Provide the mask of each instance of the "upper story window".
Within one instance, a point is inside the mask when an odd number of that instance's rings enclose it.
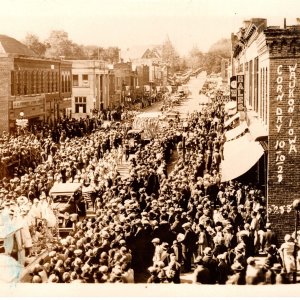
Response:
[[[15,95],[15,71],[11,71],[11,95]]]
[[[61,77],[61,89],[62,93],[65,93],[66,92],[65,85],[65,77],[63,74]]]
[[[78,86],[79,84],[78,75],[74,75],[73,73],[73,86]]]
[[[83,74],[82,77],[82,85],[85,86],[89,86],[88,75],[87,74]]]

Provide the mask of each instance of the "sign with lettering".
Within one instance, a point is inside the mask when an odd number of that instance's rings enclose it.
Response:
[[[228,102],[230,99],[229,95],[216,95],[216,100],[219,101],[224,102]]]
[[[237,99],[237,85],[236,76],[232,76],[230,79],[230,98],[232,101],[236,101]]]
[[[236,76],[237,80],[236,79],[237,86],[237,111],[244,111],[244,75],[238,75]]]
[[[276,116],[275,120],[276,120],[275,124],[277,136],[275,143],[276,156],[277,176],[277,182],[280,183],[283,181],[284,177],[285,162],[287,157],[297,153],[297,145],[296,147],[297,136],[294,129],[296,116],[295,109],[295,96],[294,96],[296,85],[296,76],[297,64],[293,65],[288,65],[288,88],[287,92],[284,92],[283,77],[284,76],[283,69],[283,65],[279,65],[277,68],[276,87],[276,99],[277,105],[275,111]],[[282,124],[288,124],[288,127],[283,129]],[[285,135],[288,138],[284,138]],[[286,130],[288,132],[283,132]],[[285,110],[287,113],[286,115]]]
[[[28,98],[24,100],[21,100],[13,101],[13,109],[20,108],[28,107],[30,106],[34,106],[43,105],[44,103],[44,99],[42,98]]]

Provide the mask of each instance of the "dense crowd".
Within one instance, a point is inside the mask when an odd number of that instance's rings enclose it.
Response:
[[[14,218],[21,216],[30,220],[20,234],[29,255],[32,244],[31,226],[39,219],[45,220],[49,227],[54,226],[52,210],[53,200],[49,195],[50,188],[57,182],[82,182],[84,190],[88,189],[95,216],[73,220],[72,231],[52,247],[49,257],[35,266],[32,271],[32,282],[81,282],[94,283],[117,282],[180,283],[180,273],[194,272],[193,282],[201,284],[269,284],[290,282],[295,268],[295,261],[292,255],[294,244],[290,235],[286,236],[285,243],[280,246],[270,224],[266,218],[266,201],[261,190],[252,183],[246,185],[235,181],[221,183],[219,166],[223,157],[224,135],[224,114],[223,103],[216,101],[201,111],[190,114],[187,121],[189,126],[185,129],[181,123],[161,131],[156,138],[144,147],[140,146],[130,161],[130,175],[124,179],[118,172],[118,165],[126,158],[126,128],[121,124],[113,129],[92,130],[88,135],[71,137],[56,143],[49,138],[46,144],[40,145],[43,154],[38,166],[31,168],[20,178],[16,176],[12,180],[3,179],[0,193],[2,216]],[[174,151],[178,151],[179,158],[172,172],[167,172],[167,167]],[[267,257],[263,265],[258,265],[254,257],[262,252],[266,253]]]

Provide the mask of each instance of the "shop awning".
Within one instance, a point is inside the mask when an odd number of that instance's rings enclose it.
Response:
[[[240,125],[230,130],[225,133],[226,141],[230,141],[230,140],[234,139],[243,133],[248,127],[246,122],[242,122]]]
[[[249,130],[251,135],[253,139],[253,140],[258,141],[266,141],[268,138],[268,133],[266,129],[261,123],[257,122],[252,122],[249,126]]]
[[[237,113],[224,122],[224,126],[225,128],[229,126],[231,123],[240,117],[240,113]]]
[[[237,110],[238,109],[234,109],[230,110],[227,112],[228,116],[232,116],[236,114]]]
[[[229,112],[227,111],[235,109],[237,108],[237,102],[235,101],[231,101],[227,102],[224,106],[224,108],[225,112]]]
[[[239,138],[225,143],[224,146],[224,159],[221,163],[221,181],[224,182],[237,178],[245,173],[253,167],[264,153],[263,149],[259,142],[252,141],[250,134],[246,133],[245,135]]]

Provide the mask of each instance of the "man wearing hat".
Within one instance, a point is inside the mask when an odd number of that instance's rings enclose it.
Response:
[[[182,225],[182,226],[184,230],[184,240],[182,241],[183,261],[184,271],[186,272],[190,272],[191,270],[192,259],[193,255],[196,251],[196,247],[197,237],[195,233],[191,228],[191,224],[192,223],[188,222]]]
[[[256,267],[256,263],[254,257],[248,257],[247,260],[246,277],[245,276],[246,284],[249,285],[253,285],[258,284],[258,268]]]
[[[267,222],[265,226],[266,230],[263,234],[262,239],[262,250],[266,251],[266,249],[267,249],[272,245],[278,246],[278,242],[276,233],[272,230],[271,223]]]
[[[173,253],[172,253],[169,255],[170,261],[167,267],[167,271],[166,274],[168,278],[168,281],[171,282],[179,284],[180,283],[180,279],[181,263],[178,262],[175,254]]]
[[[286,275],[283,271],[283,269],[280,263],[275,263],[271,269],[274,273],[274,278],[272,282],[272,284],[285,284],[289,283],[288,279],[287,279]]]
[[[155,238],[151,241],[154,246],[153,262],[154,264],[159,261],[160,261],[161,257],[162,249],[160,244],[160,240],[159,238]]]
[[[193,274],[193,283],[198,284],[210,284],[212,280],[211,281],[211,276],[210,272],[207,267],[204,266],[203,260],[201,256],[198,256],[195,260],[196,267]]]
[[[216,259],[214,258],[213,257],[212,249],[210,247],[206,247],[203,252],[203,262],[204,266],[208,269],[210,273],[210,277],[211,281],[210,284],[215,284],[217,279],[217,267],[218,263]]]
[[[220,284],[226,284],[226,282],[230,273],[230,268],[227,261],[227,254],[225,251],[223,254],[219,254],[217,257],[218,262],[217,269],[217,283]]]
[[[246,282],[245,281],[244,267],[240,264],[238,263],[234,263],[231,267],[231,268],[234,273],[234,274],[230,276],[226,283],[226,284],[239,285],[245,285]]]

